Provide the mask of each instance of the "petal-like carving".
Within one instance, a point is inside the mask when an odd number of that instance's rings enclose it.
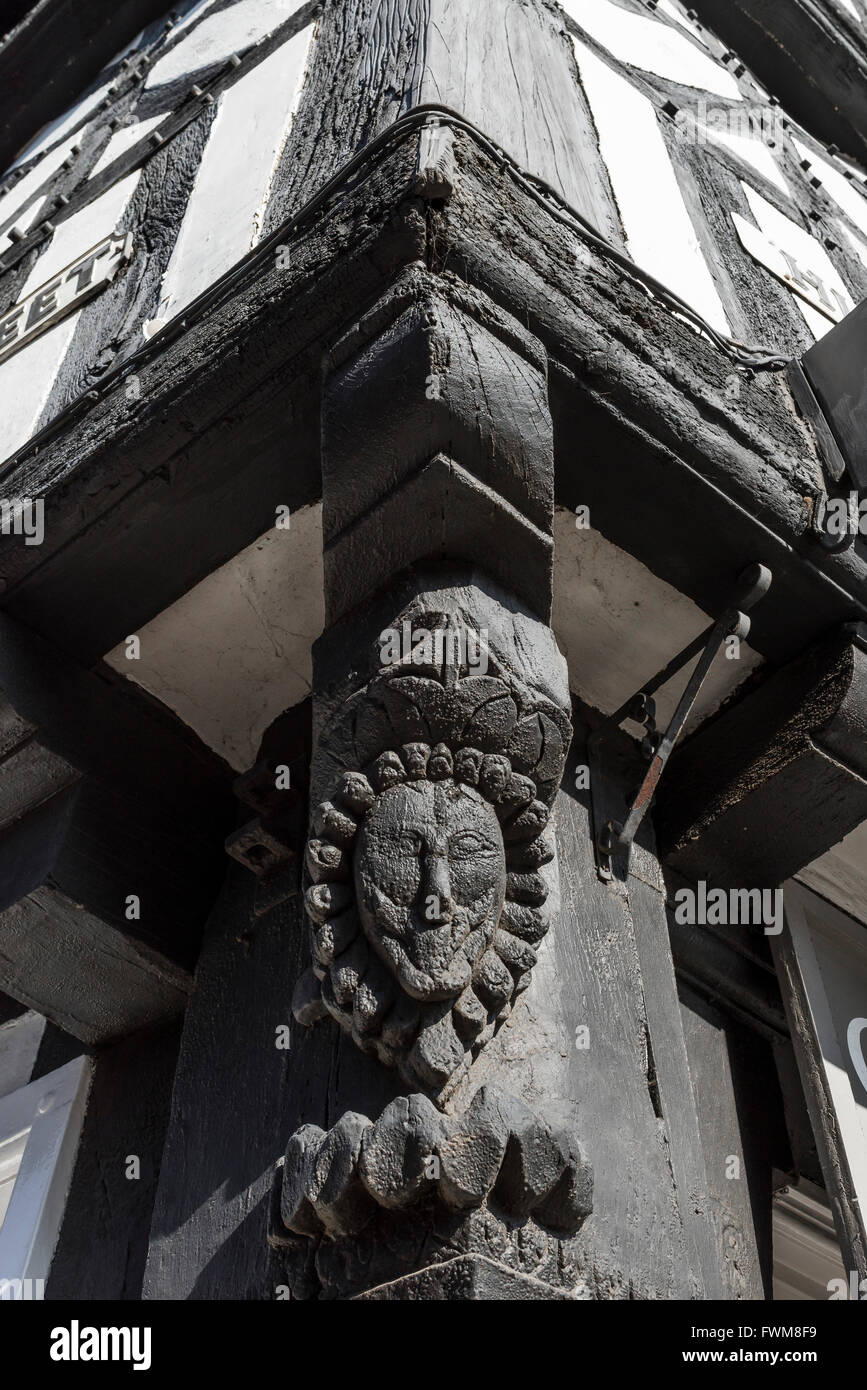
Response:
[[[389,1105],[375,1124],[365,1133],[358,1166],[359,1174],[366,1189],[381,1206],[391,1209],[401,1209],[411,1204],[426,1187],[432,1188],[436,1183],[435,1166],[428,1161],[437,1156],[446,1133],[443,1120],[431,1102],[421,1095],[398,1098]]]
[[[514,988],[514,983],[511,974],[493,949],[485,952],[473,976],[473,988],[490,1008],[497,1009],[510,999]]]
[[[524,773],[532,772],[537,766],[542,755],[543,747],[543,732],[538,714],[534,714],[519,721],[512,735],[507,751],[509,757],[515,769]]]
[[[535,801],[517,817],[503,823],[503,837],[506,844],[518,843],[536,838],[546,828],[550,815],[549,809],[543,802]]]
[[[537,959],[536,953],[530,946],[507,931],[499,930],[494,935],[494,947],[497,953],[510,969],[522,973],[531,969],[535,966]]]
[[[369,947],[364,937],[358,937],[337,959],[331,968],[330,976],[335,998],[340,1005],[347,1009],[351,1009],[356,994],[365,976],[369,962]]]
[[[338,791],[339,799],[352,815],[362,817],[374,805],[376,794],[367,778],[361,772],[346,772],[341,778]]]
[[[545,780],[550,779],[560,780],[565,762],[567,733],[565,737],[561,729],[547,713],[541,711],[539,718],[543,736],[543,750],[539,761],[533,770],[538,778]]]
[[[510,1096],[508,1114],[511,1136],[493,1196],[514,1216],[525,1217],[551,1192],[559,1181],[568,1162],[569,1153],[549,1127],[521,1102]]]
[[[499,752],[507,746],[518,719],[517,707],[504,683],[492,677],[475,677],[460,683],[454,694],[456,737],[487,752]]]
[[[501,918],[501,927],[521,940],[532,945],[538,944],[547,933],[550,924],[545,915],[536,908],[511,901],[505,905]]]
[[[345,882],[349,879],[351,866],[348,854],[338,846],[326,840],[313,839],[307,842],[305,865],[310,878],[314,884],[334,882]]]
[[[353,900],[353,894],[349,884],[337,882],[323,882],[310,887],[305,895],[305,904],[308,915],[314,923],[322,925],[330,918],[339,915],[348,909]]]
[[[351,846],[356,836],[358,827],[356,819],[330,802],[319,804],[314,813],[313,822],[316,835],[329,840],[343,848]]]
[[[447,692],[439,682],[415,676],[398,677],[383,688],[383,697],[398,743],[425,742],[433,746],[443,736],[437,732],[444,720]]]
[[[438,1090],[445,1086],[465,1060],[466,1048],[458,1035],[453,1022],[450,1007],[438,1021],[423,1028],[408,1058],[408,1063],[411,1074],[427,1087]]]
[[[312,930],[312,942],[315,959],[323,966],[331,966],[336,958],[342,955],[357,937],[360,931],[360,922],[355,908],[351,907],[345,912],[335,917],[326,919],[321,926],[314,926]]]
[[[370,1221],[376,1210],[376,1203],[364,1187],[358,1175],[357,1167],[364,1136],[372,1124],[365,1116],[352,1112],[346,1112],[320,1143],[312,1164],[309,1187],[311,1205],[329,1237],[357,1235]]]
[[[479,1208],[496,1183],[505,1155],[510,1135],[508,1119],[503,1107],[496,1103],[497,1091],[492,1087],[483,1087],[476,1094],[466,1112],[453,1127],[451,1136],[440,1151],[441,1168],[440,1192],[449,1205],[464,1210]]]
[[[291,1136],[286,1150],[281,1191],[281,1217],[285,1226],[299,1235],[316,1236],[320,1233],[320,1224],[308,1197],[312,1182],[313,1168],[320,1148],[325,1139],[325,1132],[313,1125],[305,1125]]]

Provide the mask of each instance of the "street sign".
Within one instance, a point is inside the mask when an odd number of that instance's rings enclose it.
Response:
[[[130,260],[132,249],[132,232],[111,235],[86,252],[40,287],[0,316],[0,362],[5,360],[80,307],[112,281],[122,265]]]
[[[741,242],[750,255],[779,279],[794,293],[833,323],[839,323],[854,307],[851,301],[847,302],[836,286],[826,284],[816,272],[801,265],[795,255],[771,241],[765,234],[736,213],[731,213]]]

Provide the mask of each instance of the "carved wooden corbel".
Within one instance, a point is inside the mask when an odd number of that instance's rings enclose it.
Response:
[[[495,307],[414,269],[341,342],[327,361],[323,437],[326,598],[330,625],[317,650],[312,828],[306,846],[304,888],[313,963],[295,987],[294,1017],[309,1027],[336,1021],[343,1035],[393,1078],[393,1100],[368,1118],[365,1098],[328,1130],[305,1125],[290,1138],[283,1169],[281,1211],[271,1241],[314,1240],[315,1264],[325,1297],[357,1297],[374,1287],[471,1253],[563,1297],[577,1296],[567,1248],[592,1206],[592,1171],[577,1139],[567,1098],[510,1095],[509,1074],[496,1064],[481,1077],[473,1069],[527,992],[559,899],[556,855],[550,824],[571,737],[569,682],[550,627],[553,501],[552,440],[543,349]]]

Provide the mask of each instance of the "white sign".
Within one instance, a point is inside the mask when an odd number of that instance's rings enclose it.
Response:
[[[740,239],[750,255],[783,282],[794,292],[833,323],[839,323],[855,306],[851,303],[847,303],[837,288],[826,284],[814,270],[803,267],[792,253],[775,244],[765,234],[736,213],[731,213]]]
[[[123,233],[110,236],[89,250],[43,285],[0,317],[0,363],[83,304],[111,282],[122,265],[130,259],[132,251],[132,233]]]

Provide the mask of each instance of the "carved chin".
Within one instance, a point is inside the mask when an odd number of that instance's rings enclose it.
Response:
[[[416,923],[412,912],[398,906],[375,885],[370,885],[362,916],[365,933],[377,953],[412,998],[428,1002],[458,998],[470,984],[474,967],[484,949],[490,944],[496,922],[497,893],[494,888],[469,909],[459,909],[452,923],[440,926]]]

